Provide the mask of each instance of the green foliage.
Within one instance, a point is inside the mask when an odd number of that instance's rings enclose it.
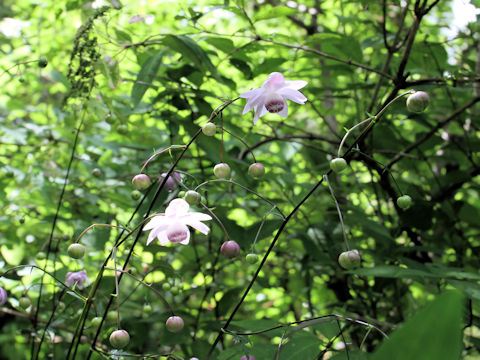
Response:
[[[88,359],[142,357],[224,360],[250,355],[259,359],[476,359],[480,357],[479,190],[479,87],[478,24],[472,21],[457,33],[446,32],[453,19],[451,1],[391,1],[383,2],[363,1],[175,1],[155,2],[70,0],[33,2],[7,0],[0,10],[1,91],[0,101],[0,286],[8,292],[8,302],[0,308],[0,359]],[[147,242],[149,231],[140,230],[151,215],[162,214],[173,199],[196,192],[189,211],[210,214],[208,236],[190,227],[190,244]],[[287,118],[269,112],[254,125],[252,111],[242,116],[245,100],[238,95],[261,86],[272,72],[281,72],[287,80],[308,80],[301,92],[309,99],[304,106],[289,100]],[[409,90],[428,92],[430,103],[422,113],[409,112],[405,101]],[[345,270],[337,263],[340,253],[358,248],[361,268]],[[117,329],[127,330],[131,340],[123,350],[112,349],[108,337]],[[221,245],[229,240],[239,243],[240,254],[232,259],[221,256]],[[84,270],[90,280],[65,287],[66,273]],[[176,334],[167,331],[165,324],[170,316],[181,316],[186,326]],[[248,172],[252,163],[264,164],[265,175],[254,179]],[[224,180],[214,176],[214,166],[225,162],[230,168]],[[152,180],[135,190],[131,179],[142,172]],[[68,248],[79,240],[86,252],[70,258]],[[161,174],[172,171],[169,189],[159,189]],[[331,173],[331,161],[339,156],[343,162]],[[396,199],[405,194],[412,198],[408,205]]]

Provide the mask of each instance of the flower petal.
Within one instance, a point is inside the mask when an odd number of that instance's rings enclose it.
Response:
[[[207,236],[210,230],[209,227],[204,224],[203,223],[192,218],[190,218],[185,220],[185,224],[186,224],[197,230],[203,234]]]
[[[259,95],[254,98],[250,98],[247,102],[247,103],[242,113],[242,115],[246,114],[249,111],[255,106],[261,103],[264,103],[265,101],[266,95],[265,97],[264,92],[261,92]]]
[[[166,225],[166,217],[163,215],[157,215],[153,217],[152,217],[150,221],[143,227],[143,231],[146,231],[157,227]]]
[[[256,124],[259,118],[265,115],[268,111],[263,103],[260,104],[255,107],[254,125]]]
[[[164,246],[169,242],[167,236],[166,231],[162,231],[158,233],[157,238],[160,244],[160,245]]]
[[[192,212],[188,214],[188,217],[198,221],[207,221],[212,219],[212,217],[210,215],[198,212]]]
[[[166,226],[161,226],[163,227],[158,227],[153,229],[149,234],[146,245],[149,245],[155,238],[158,234],[165,231]]]
[[[285,101],[285,105],[283,109],[279,112],[278,113],[281,117],[286,118],[286,117],[288,113],[288,105]]]
[[[308,82],[303,80],[293,80],[291,81],[285,81],[285,86],[293,89],[298,90],[304,87],[308,84]]]
[[[269,75],[267,79],[263,84],[263,88],[266,88],[270,90],[274,90],[280,87],[284,84],[285,80],[284,76],[280,73],[278,72],[274,72]]]
[[[186,234],[188,234],[186,239],[180,242],[180,244],[184,245],[188,245],[190,238],[190,231],[188,231],[188,233]]]
[[[189,205],[185,200],[180,198],[176,198],[171,201],[166,209],[165,214],[167,216],[174,216],[178,217],[187,214],[189,209]]]
[[[301,104],[303,105],[307,99],[302,93],[297,90],[291,88],[285,87],[283,88],[278,90],[277,93],[290,100],[296,103]]]
[[[250,90],[239,95],[240,98],[248,98],[246,99],[252,98],[257,96],[265,90],[261,88],[255,88],[257,89]]]

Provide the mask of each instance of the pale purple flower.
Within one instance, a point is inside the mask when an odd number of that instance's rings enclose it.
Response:
[[[255,113],[254,120],[254,124],[256,124],[259,118],[263,116],[268,112],[277,113],[284,118],[287,116],[288,110],[286,99],[292,100],[294,102],[302,105],[308,100],[299,90],[308,84],[308,81],[301,80],[285,81],[283,74],[276,72],[274,72],[269,75],[267,79],[260,88],[248,91],[239,95],[242,98],[246,98],[247,102],[242,113],[245,114],[254,108]]]
[[[181,178],[180,174],[176,172],[172,172],[170,176],[168,177],[164,186],[165,189],[170,192],[176,189],[178,185],[177,186],[177,182],[181,182]],[[166,173],[162,173],[159,179],[159,182],[162,182],[163,178],[168,174]]]
[[[198,212],[189,212],[189,204],[183,199],[178,198],[171,201],[166,209],[165,214],[156,215],[147,223],[143,229],[144,231],[151,230],[147,242],[147,246],[157,237],[162,246],[166,245],[168,242],[179,243],[185,245],[189,243],[190,235],[190,231],[187,225],[206,235],[207,235],[210,228],[201,222],[204,221],[211,220],[211,216]]]
[[[245,355],[241,357],[240,360],[255,360],[255,357],[251,355],[250,354],[247,359],[247,355],[246,357]]]
[[[6,303],[7,299],[8,298],[7,293],[4,289],[0,287],[0,306],[4,305]]]
[[[79,271],[77,272],[68,272],[66,276],[65,284],[69,287],[71,287],[76,284],[76,285],[79,289],[83,289],[84,287],[83,285],[85,281],[89,281],[89,279],[86,274],[85,271]]]

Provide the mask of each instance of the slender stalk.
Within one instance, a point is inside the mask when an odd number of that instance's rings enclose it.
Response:
[[[339,205],[329,181],[328,176],[329,175],[324,175],[324,177],[323,177],[327,183],[328,187],[333,198],[335,203],[338,214],[342,229],[343,236],[346,248],[347,252],[348,251],[350,250],[347,238],[343,219],[341,211]]]

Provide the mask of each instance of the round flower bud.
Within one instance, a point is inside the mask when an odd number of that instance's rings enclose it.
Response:
[[[140,191],[136,190],[133,190],[131,193],[131,197],[133,200],[137,200],[141,198],[142,195]]]
[[[351,270],[356,268],[360,266],[361,261],[361,257],[359,252],[357,251],[359,250],[349,250],[351,251],[342,252],[339,256],[338,261],[340,265],[344,268],[348,270]]]
[[[241,357],[240,360],[255,360],[255,357],[251,355],[250,354],[247,359],[247,355],[246,357],[245,355]]]
[[[147,314],[151,313],[152,309],[152,308],[151,304],[145,304],[143,307],[143,313]]]
[[[116,322],[117,320],[117,313],[114,311],[110,311],[107,313],[106,320],[105,318],[106,323],[111,324]]]
[[[430,101],[429,96],[426,92],[421,91],[417,91],[408,97],[406,103],[407,107],[409,111],[418,113],[422,112],[426,109],[429,104]]]
[[[166,282],[162,284],[162,289],[166,291],[170,290],[171,288],[171,287],[170,283]]]
[[[252,264],[253,264],[257,263],[259,258],[257,254],[251,253],[249,254],[247,254],[246,259],[247,263]]]
[[[112,333],[109,339],[110,343],[114,348],[118,349],[123,348],[128,345],[129,341],[130,341],[130,337],[127,331],[123,330],[117,330],[113,332]]]
[[[185,198],[184,197],[186,193],[186,192],[182,190],[183,191],[179,191],[177,197],[181,198]]]
[[[330,167],[335,173],[339,173],[343,171],[347,166],[347,163],[345,159],[343,158],[336,158],[330,161]]]
[[[101,170],[98,168],[94,168],[92,171],[92,175],[97,178],[99,178],[101,175]]]
[[[77,243],[73,243],[75,244],[72,244],[68,247],[67,252],[70,257],[74,259],[79,259],[83,257],[85,253],[85,247],[81,244]]]
[[[203,134],[207,136],[214,136],[216,133],[216,125],[213,123],[209,122],[204,125],[203,124],[202,130]]]
[[[168,177],[164,186],[165,189],[170,192],[176,189],[177,187],[177,182],[179,182],[181,181],[181,177],[179,173],[175,172],[171,172],[173,173]],[[162,182],[167,173],[162,173],[159,179],[159,182]]]
[[[119,134],[124,135],[128,134],[129,130],[128,131],[128,126],[124,124],[119,124],[116,128],[116,129],[118,133]]]
[[[175,222],[169,226],[166,231],[166,234],[169,241],[175,243],[181,242],[188,239],[189,237],[189,231],[188,227],[184,224],[179,222]]]
[[[168,318],[166,322],[166,326],[167,330],[171,332],[176,333],[180,332],[183,328],[184,326],[184,322],[182,318],[178,316],[172,316]]]
[[[224,163],[220,163],[214,166],[214,175],[219,178],[225,178],[229,176],[231,170],[228,164]]]
[[[232,258],[237,256],[240,252],[240,248],[237,242],[233,241],[227,241],[221,245],[221,253],[227,258]]]
[[[101,324],[102,318],[103,317],[95,317],[93,318],[92,319],[90,323],[92,325],[90,326],[97,327]]]
[[[6,303],[8,296],[7,298],[7,294],[6,291],[2,288],[0,286],[0,306],[4,305]]]
[[[31,299],[29,297],[25,296],[24,296],[19,299],[19,304],[21,308],[26,309],[31,305]]]
[[[401,209],[405,210],[409,208],[412,204],[412,198],[408,195],[403,195],[396,199],[397,204]]]
[[[132,182],[133,186],[138,190],[142,190],[147,188],[150,186],[151,182],[149,177],[145,174],[138,174],[133,177]]]
[[[201,199],[201,195],[197,192],[192,190],[188,190],[185,194],[184,199],[191,205],[196,205],[200,203]]]
[[[259,163],[254,163],[249,166],[248,173],[251,176],[255,178],[259,178],[263,176],[265,173],[265,168],[263,164]]]
[[[38,66],[41,68],[45,68],[48,64],[48,60],[44,57],[40,57],[38,61]]]

